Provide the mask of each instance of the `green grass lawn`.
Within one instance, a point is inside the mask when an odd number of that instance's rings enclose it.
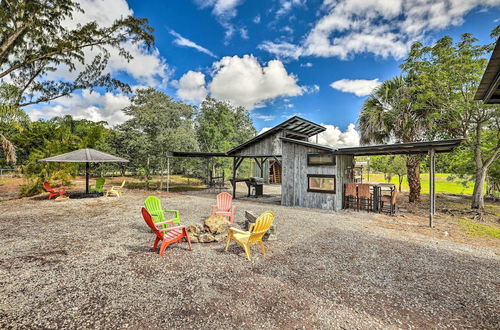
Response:
[[[449,181],[447,178],[451,175],[446,173],[436,173],[436,193],[447,193],[451,194],[472,195],[473,189],[473,182],[469,183],[466,187],[457,180],[453,181]],[[429,194],[429,173],[421,173],[421,178],[422,194]],[[374,173],[370,172],[370,182],[386,182],[383,173]],[[402,187],[403,191],[409,191],[407,177],[405,176],[403,180]],[[391,183],[398,185],[398,175],[392,177]],[[367,180],[367,174],[363,172],[363,181]]]

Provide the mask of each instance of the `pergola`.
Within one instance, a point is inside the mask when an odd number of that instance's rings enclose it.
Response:
[[[86,163],[86,194],[90,193],[89,192],[89,179],[90,163],[120,162],[130,162],[123,158],[112,155],[93,149],[89,148],[85,148],[59,155],[39,160],[41,162],[59,162]]]

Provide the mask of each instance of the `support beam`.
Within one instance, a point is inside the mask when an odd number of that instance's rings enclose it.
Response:
[[[435,153],[434,149],[430,149],[429,152],[429,162],[430,162],[429,166],[430,170],[429,179],[429,195],[430,199],[429,220],[429,227],[433,228],[433,220],[435,213]]]
[[[233,197],[235,200],[236,196],[236,176],[237,170],[241,164],[244,159],[245,158],[239,157],[234,157],[233,160],[233,175],[232,179],[233,189]]]
[[[169,192],[170,178],[170,157],[167,157],[167,193]]]

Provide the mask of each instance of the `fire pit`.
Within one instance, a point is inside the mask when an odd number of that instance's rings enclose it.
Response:
[[[218,242],[225,239],[227,235],[230,224],[228,219],[222,216],[217,215],[213,215],[205,219],[202,224],[189,225],[187,228],[191,242],[196,243],[203,243]]]

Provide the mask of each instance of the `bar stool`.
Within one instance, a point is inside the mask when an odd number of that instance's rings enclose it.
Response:
[[[391,189],[391,196],[381,196],[380,201],[380,207],[379,211],[382,212],[382,211],[387,213],[391,215],[395,215],[398,190],[395,187],[393,191]],[[384,204],[388,204],[385,209],[384,208]]]
[[[344,205],[346,209],[347,209],[353,206],[357,206],[357,199],[356,184],[352,183],[346,183],[344,187]]]
[[[358,203],[357,201],[358,210],[361,209],[367,210],[369,213],[372,209],[372,201],[373,203],[372,195],[370,192],[370,185],[368,184],[359,184],[358,187]]]

